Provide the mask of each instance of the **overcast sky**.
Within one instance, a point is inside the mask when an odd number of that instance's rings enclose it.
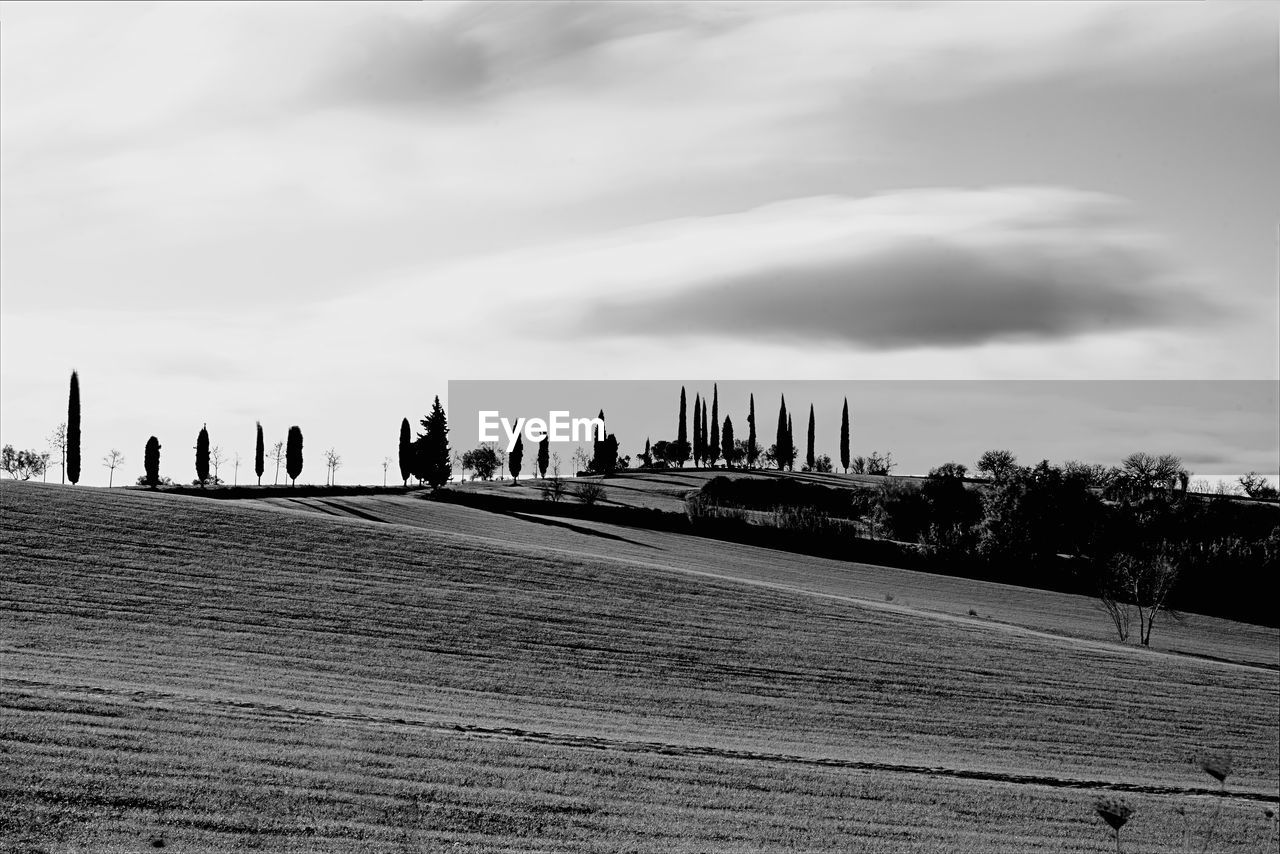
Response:
[[[333,445],[347,461],[341,480],[378,480],[403,416],[418,420],[450,379],[614,378],[653,379],[1278,379],[1277,367],[1278,30],[1277,3],[535,3],[1,4],[0,14],[0,432],[5,443],[35,448],[64,417],[68,373],[82,373],[86,484],[107,481],[96,460],[112,446],[125,451],[127,480],[139,474],[146,437],[160,436],[164,474],[189,481],[195,432],[207,421],[215,445],[250,456],[256,419],[274,440],[299,423],[307,439],[307,480],[323,481],[320,451]]]

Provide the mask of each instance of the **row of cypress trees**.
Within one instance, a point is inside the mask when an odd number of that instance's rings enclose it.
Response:
[[[707,401],[695,395],[693,418],[693,442],[688,439],[686,389],[681,387],[676,441],[669,444],[674,461],[681,466],[692,457],[695,466],[712,465],[722,457],[728,462],[735,461],[737,454],[731,419],[726,417],[723,428],[719,427],[718,383],[713,389],[709,418]],[[797,455],[792,418],[782,394],[773,449],[774,462],[778,469],[793,469]],[[745,458],[746,465],[755,467],[761,454],[757,438],[754,394],[749,396],[748,433]],[[847,472],[850,465],[850,431],[848,402],[846,397],[843,402],[839,444],[841,466]],[[808,423],[805,462],[806,468],[813,470],[818,460],[815,451],[816,425],[815,410],[811,403]],[[645,457],[650,453],[650,444],[646,441]]]
[[[73,369],[70,380],[66,434],[66,477],[74,485],[78,484],[81,472],[81,404],[78,371]],[[286,472],[294,484],[303,467],[303,438],[300,426],[289,427],[285,451]],[[195,445],[195,463],[198,482],[203,486],[210,478],[210,441],[206,423],[200,430]],[[159,471],[161,444],[154,434],[147,441],[144,448],[145,483],[154,489],[160,482]],[[260,485],[265,468],[265,446],[262,426],[260,422],[256,423],[255,470]]]

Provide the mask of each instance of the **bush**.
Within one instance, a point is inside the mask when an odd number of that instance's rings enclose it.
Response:
[[[606,491],[602,485],[593,481],[586,481],[576,485],[574,489],[574,495],[581,503],[588,506],[592,506],[601,501],[606,500]]]

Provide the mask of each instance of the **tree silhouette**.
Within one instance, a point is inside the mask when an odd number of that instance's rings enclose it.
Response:
[[[537,466],[540,477],[545,478],[550,462],[549,440],[549,435],[545,435],[539,443],[537,457]]]
[[[451,457],[448,442],[448,428],[446,415],[436,395],[430,414],[420,422],[425,431],[420,437],[422,450],[421,466],[419,477],[435,489],[444,485],[451,476]]]
[[[847,475],[850,463],[850,431],[848,405],[846,396],[843,406],[840,436],[840,459],[843,470]]]
[[[807,444],[805,465],[812,472],[815,467],[815,414],[813,405],[811,403],[807,434]]]
[[[704,465],[708,465],[711,462],[709,458],[708,415],[707,406],[705,398],[702,403],[700,415],[700,442],[702,450],[702,460]]]
[[[702,463],[703,453],[701,400],[699,395],[695,395],[695,403],[693,413],[693,433],[692,452],[694,465],[698,466]]]
[[[261,478],[265,470],[265,448],[263,428],[260,422],[257,422],[256,427],[255,460],[255,471],[257,478],[258,485],[261,486]]]
[[[296,485],[296,479],[301,473],[303,469],[303,434],[299,427],[295,425],[289,428],[285,453],[286,473],[291,481],[291,486]]]
[[[159,482],[160,444],[157,437],[151,436],[145,445],[144,454],[144,467],[146,475],[146,483],[150,488],[155,489]]]
[[[518,484],[518,478],[522,470],[523,454],[523,435],[517,434],[516,442],[508,457],[508,466],[513,478],[513,482]]]
[[[713,398],[710,419],[710,434],[708,438],[707,456],[710,465],[714,467],[716,461],[721,455],[721,445],[718,409],[718,385],[713,384]]]
[[[77,484],[81,473],[81,411],[80,390],[77,370],[73,370],[70,380],[70,386],[68,404],[66,470],[66,475],[73,485]]]
[[[727,468],[733,468],[736,462],[735,453],[735,443],[733,425],[730,417],[727,415],[724,421],[723,431],[719,437],[723,444],[723,454]]]
[[[213,467],[213,481],[216,486],[224,482],[220,481],[219,473],[221,464],[226,461],[226,457],[220,446],[214,446],[209,453],[209,458]]]
[[[411,428],[408,418],[403,418],[400,429],[398,451],[398,463],[403,485],[407,487],[407,481],[414,472],[414,448],[411,433]]]
[[[325,452],[325,457],[328,475],[327,480],[329,485],[336,486],[336,471],[340,466],[342,462],[341,456],[336,453],[335,449],[332,447]]]
[[[787,455],[788,453],[787,464],[788,470],[794,470],[794,463],[797,453],[794,438],[793,421],[790,413],[788,413],[787,420]]]
[[[682,469],[689,457],[690,449],[688,440],[687,425],[686,392],[682,385],[680,396],[679,415],[677,434],[677,438],[673,448],[674,459]]]
[[[205,483],[209,478],[210,454],[209,436],[206,423],[198,434],[195,448],[196,454],[195,466],[199,485],[203,487]]]
[[[750,394],[749,405],[748,424],[749,430],[746,451],[746,460],[748,467],[754,468],[757,462],[759,454],[759,449],[756,426],[756,419],[754,403],[754,395]]]
[[[653,453],[652,451],[649,437],[646,437],[646,441],[643,453],[639,455],[639,459],[642,464],[642,468],[651,468],[653,465]]]
[[[782,395],[775,440],[775,462],[778,470],[783,470],[786,466],[789,435],[788,416],[785,405],[785,396]]]
[[[103,466],[109,468],[109,489],[113,484],[114,469],[124,463],[125,459],[124,454],[117,449],[111,449],[103,458]]]

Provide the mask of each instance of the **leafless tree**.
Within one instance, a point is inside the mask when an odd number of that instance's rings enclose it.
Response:
[[[1138,556],[1124,554],[1118,555],[1107,565],[1103,587],[1122,619],[1132,619],[1125,614],[1138,613],[1141,645],[1149,646],[1152,629],[1178,579],[1180,564],[1176,549],[1166,544],[1150,555]],[[1104,598],[1103,608],[1111,612]],[[1121,637],[1127,636],[1127,627]],[[1117,624],[1118,634],[1122,630]]]
[[[125,458],[122,452],[117,449],[113,449],[103,457],[103,463],[104,467],[108,467],[110,471],[109,476],[109,489],[113,484],[114,469],[124,463]]]
[[[275,470],[274,485],[278,485],[278,478],[280,467],[285,460],[286,454],[285,442],[279,441],[272,446],[270,453],[270,457],[275,463]]]
[[[392,457],[384,457],[384,459],[382,462],[382,467],[384,471],[384,489],[387,485],[387,473],[392,461]]]
[[[496,471],[499,481],[505,480],[505,474],[507,463],[507,459],[508,455],[506,451],[500,447],[495,446],[495,455],[497,459],[497,464]]]
[[[238,468],[241,462],[241,456],[239,452],[236,452],[233,459],[234,463],[233,478],[233,486],[238,485]]]
[[[561,461],[558,453],[552,453],[550,457],[550,478],[544,478],[541,488],[542,499],[558,502],[563,498],[566,492],[566,484],[560,475]]]
[[[324,452],[328,473],[328,485],[336,485],[336,470],[340,467],[342,460],[340,456],[336,452],[332,447]]]
[[[227,461],[226,454],[221,450],[220,446],[216,446],[211,449],[209,458],[214,470],[213,480],[215,485],[220,484],[219,472],[219,468],[221,464]]]
[[[587,470],[591,462],[591,455],[582,445],[576,447],[572,457],[575,468],[575,472]]]
[[[50,448],[59,452],[59,462],[61,473],[61,482],[65,485],[66,454],[68,443],[67,426],[66,422],[61,422],[53,431],[48,438]]]

